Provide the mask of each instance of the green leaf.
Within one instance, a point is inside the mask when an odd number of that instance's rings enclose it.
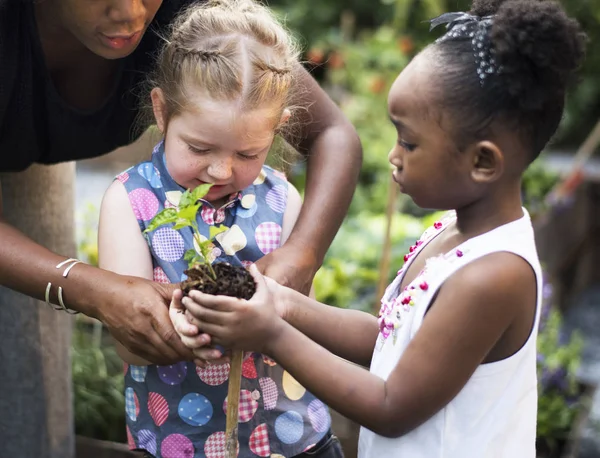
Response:
[[[185,227],[192,226],[191,222],[185,219],[178,219],[176,223],[173,227],[174,230],[178,230],[183,228]]]
[[[190,249],[186,251],[184,255],[184,260],[189,263],[194,260],[197,256],[195,249]]]
[[[174,208],[166,208],[156,215],[145,230],[144,233],[150,232],[156,229],[161,226],[166,224],[175,222],[177,219],[177,210]]]
[[[205,259],[208,259],[211,249],[212,242],[210,240],[206,240],[206,241],[199,243],[200,252]]]
[[[187,189],[182,195],[180,199],[179,206],[180,209],[183,209],[195,203],[196,202],[193,198],[191,192]]]
[[[212,184],[203,184],[195,188],[192,192],[192,196],[194,200],[194,202],[196,202],[205,196],[209,191],[212,186]]]
[[[202,203],[196,203],[180,209],[177,215],[179,220],[187,220],[190,224],[196,220],[196,216],[199,209]]]
[[[200,185],[193,190],[186,190],[183,194],[180,200],[179,206],[180,210],[182,210],[191,205],[195,204],[202,198],[207,194],[212,185],[213,184],[204,184]]]

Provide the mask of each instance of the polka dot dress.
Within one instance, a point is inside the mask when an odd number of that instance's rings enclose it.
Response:
[[[164,366],[125,366],[125,387],[127,435],[130,448],[142,449],[158,458],[223,458],[225,449],[225,427],[228,381],[230,369],[229,364],[197,368],[193,363],[181,362]],[[262,354],[248,354],[243,365],[239,418],[239,457],[294,457],[318,442],[329,430],[331,422],[328,409],[273,360]],[[247,267],[280,246],[283,217],[287,205],[288,185],[285,176],[265,166],[252,185],[231,197],[227,204],[218,209],[203,201],[197,219],[203,240],[210,239],[213,244],[210,257],[215,261]],[[152,218],[165,208],[177,208],[184,190],[172,180],[166,168],[162,143],[156,147],[151,160],[130,168],[116,177],[125,188],[141,231],[145,230]],[[152,254],[154,281],[161,283],[176,283],[186,278],[187,263],[183,258],[186,250],[199,248],[194,243],[190,227],[176,230],[167,224],[145,235]]]

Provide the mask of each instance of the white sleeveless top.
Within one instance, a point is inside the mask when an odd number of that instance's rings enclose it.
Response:
[[[534,327],[529,338],[519,351],[507,359],[479,366],[467,383],[454,399],[427,421],[402,437],[393,439],[381,436],[361,427],[358,458],[535,458],[537,403],[536,342],[542,292],[542,273],[535,246],[533,229],[527,211],[523,217],[465,242],[447,254],[427,260],[424,270],[398,295],[402,279],[413,257],[431,240],[456,218],[453,212],[426,231],[411,251],[403,268],[384,294],[380,315],[380,330],[371,365],[371,372],[387,380],[408,345],[419,329],[431,300],[447,278],[463,266],[485,255],[496,252],[511,252],[521,257],[531,265],[537,279],[537,301]]]

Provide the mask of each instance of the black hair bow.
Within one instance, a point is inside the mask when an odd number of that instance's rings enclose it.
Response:
[[[470,39],[477,68],[477,73],[482,86],[486,80],[490,75],[501,73],[501,67],[496,63],[495,54],[490,36],[490,32],[493,22],[493,16],[486,16],[482,17],[463,12],[448,12],[430,20],[430,31],[439,25],[446,24],[447,32],[435,42],[440,43],[448,41]]]

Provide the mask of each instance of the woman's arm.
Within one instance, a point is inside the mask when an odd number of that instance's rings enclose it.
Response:
[[[522,259],[509,253],[495,253],[470,263],[445,282],[419,330],[386,380],[335,356],[281,319],[273,316],[268,289],[262,281],[254,298],[249,301],[236,300],[222,296],[210,296],[195,292],[184,303],[215,343],[235,348],[255,349],[271,356],[279,363],[301,384],[332,408],[380,435],[388,437],[399,437],[417,427],[443,408],[457,395],[507,330],[535,307],[536,283],[531,267]],[[354,336],[336,332],[337,339],[351,340]],[[324,320],[324,315],[319,315],[314,320]]]
[[[164,364],[191,358],[191,354],[180,341],[170,322],[167,306],[171,299],[173,287],[156,283],[133,277],[124,276],[83,264],[75,265],[66,278],[62,277],[63,270],[55,267],[66,259],[31,240],[9,224],[0,212],[0,284],[43,301],[48,282],[52,283],[51,301],[57,305],[56,286],[63,286],[65,305],[100,320],[108,327],[111,333],[129,349],[151,361]],[[0,211],[2,195],[0,186]]]
[[[299,144],[292,138],[287,139],[308,158],[307,178],[304,203],[297,222],[289,238],[283,247],[269,254],[257,262],[258,269],[266,275],[285,285],[307,294],[310,289],[314,275],[323,262],[324,256],[345,216],[353,195],[362,161],[362,150],[356,131],[340,110],[302,66],[298,65],[297,77],[299,85],[302,89],[293,104],[308,108],[305,112],[299,110],[301,131]]]
[[[133,276],[153,280],[152,260],[149,248],[143,236],[132,210],[127,193],[123,185],[115,179],[108,188],[102,201],[99,220],[98,241],[99,267],[123,275]],[[117,341],[115,341],[117,353],[127,363],[137,365],[150,365],[150,362],[130,352]]]

